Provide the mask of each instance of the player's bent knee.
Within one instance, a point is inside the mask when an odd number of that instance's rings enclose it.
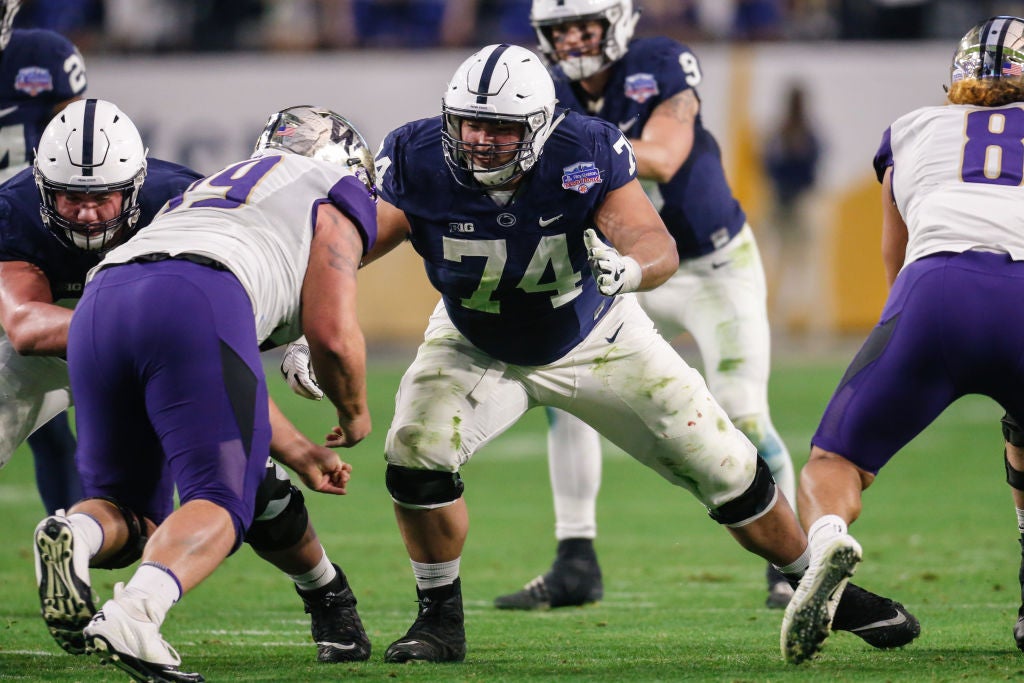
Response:
[[[773,508],[778,497],[776,484],[767,463],[758,455],[754,478],[752,482],[744,492],[732,500],[709,512],[710,517],[720,524],[731,527],[742,527],[755,521]]]
[[[101,500],[113,506],[123,518],[128,532],[128,539],[120,549],[102,561],[94,564],[95,568],[110,569],[119,569],[129,566],[141,558],[145,546],[148,539],[148,529],[145,519],[134,511],[126,507],[114,498],[105,496],[85,499],[86,500]]]
[[[276,481],[283,486],[274,485],[269,491],[264,491],[265,486],[261,485],[257,492],[256,515],[245,536],[245,542],[258,552],[271,552],[284,550],[293,546],[303,538],[307,529],[309,517],[302,492],[288,481]]]
[[[430,509],[442,507],[452,504],[463,495],[464,485],[459,472],[451,472],[415,469],[389,464],[386,470],[386,486],[394,502],[403,507],[414,509]]]
[[[1011,445],[1018,448],[1024,447],[1024,430],[1016,420],[1006,412],[1001,420],[1002,433],[1005,441]],[[1013,467],[1005,450],[1004,451],[1004,461],[1006,472],[1006,481],[1012,488],[1020,491],[1024,491],[1024,472]]]

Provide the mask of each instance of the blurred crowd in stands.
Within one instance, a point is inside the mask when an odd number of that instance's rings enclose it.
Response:
[[[528,21],[530,0],[25,0],[17,25],[53,29],[73,39],[85,52],[196,52],[250,50],[327,50],[357,47],[396,48],[471,47],[502,41],[531,46],[535,40]],[[637,29],[638,35],[667,35],[681,41],[893,40],[947,39],[959,37],[963,27],[993,14],[1024,15],[1023,0],[633,0],[643,12]]]

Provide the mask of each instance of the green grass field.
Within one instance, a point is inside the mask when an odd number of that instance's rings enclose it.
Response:
[[[202,672],[209,681],[305,681],[345,679],[415,681],[685,680],[762,681],[1004,680],[1024,676],[1024,657],[1014,646],[1011,632],[1019,602],[1017,575],[1020,554],[1011,499],[1004,479],[997,405],[976,397],[960,401],[892,461],[865,497],[865,513],[853,529],[866,554],[856,578],[861,585],[903,601],[922,621],[923,635],[906,650],[878,652],[848,633],[834,634],[818,660],[797,668],[782,662],[779,652],[780,613],[764,609],[763,561],[742,551],[693,498],[611,448],[606,452],[604,483],[600,498],[598,548],[605,577],[605,599],[599,605],[537,613],[505,613],[491,608],[491,601],[548,568],[554,548],[542,411],[535,411],[476,456],[464,471],[472,527],[462,562],[468,643],[466,663],[451,665],[384,665],[383,650],[410,625],[416,608],[413,579],[384,487],[382,446],[400,373],[411,356],[374,363],[370,381],[376,431],[363,444],[343,455],[355,468],[348,497],[307,494],[314,522],[331,557],[347,571],[375,650],[370,662],[353,665],[318,665],[301,604],[287,579],[244,547],[170,612],[162,632],[183,656],[185,669]],[[0,476],[0,680],[59,681],[125,680],[123,675],[88,658],[67,656],[50,638],[38,613],[29,539],[43,512],[33,485],[30,454],[24,447]],[[799,467],[805,461],[809,439],[846,358],[836,361],[777,361],[771,389],[774,420]],[[312,437],[330,426],[331,408],[293,397],[273,373],[270,382],[285,411]],[[102,601],[131,572],[95,570],[92,581]]]

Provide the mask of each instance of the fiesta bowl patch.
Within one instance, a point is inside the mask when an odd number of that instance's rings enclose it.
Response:
[[[585,162],[581,161],[567,167],[563,167],[562,186],[564,189],[577,191],[582,194],[588,192],[593,186],[602,182],[600,171],[598,170],[593,162]]]

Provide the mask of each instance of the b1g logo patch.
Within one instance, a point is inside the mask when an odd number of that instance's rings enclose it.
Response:
[[[650,98],[659,94],[659,91],[656,79],[652,74],[644,73],[639,73],[628,76],[625,80],[625,85],[624,92],[625,96],[641,104]]]
[[[44,91],[51,91],[53,88],[53,80],[49,70],[36,66],[21,68],[16,77],[14,86],[16,90],[27,93],[29,96],[34,97]]]
[[[593,186],[602,182],[600,171],[598,170],[593,162],[585,162],[581,161],[567,167],[563,167],[562,186],[564,189],[577,191],[581,194],[588,192]]]

